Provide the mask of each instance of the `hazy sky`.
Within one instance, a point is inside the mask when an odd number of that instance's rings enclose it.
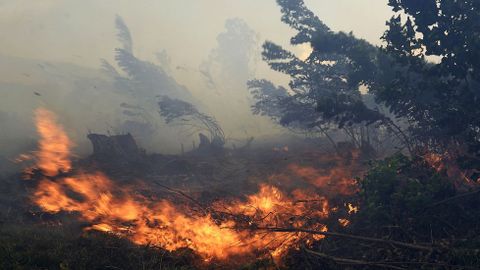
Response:
[[[115,14],[121,15],[131,30],[135,44],[135,52],[140,58],[151,59],[155,52],[164,49],[170,54],[173,62],[179,65],[196,66],[205,58],[216,43],[215,37],[224,29],[224,23],[227,18],[239,17],[243,19],[257,32],[262,41],[267,39],[283,45],[287,44],[292,32],[287,26],[280,22],[280,11],[274,0],[80,0],[0,0],[0,54],[54,61],[69,62],[91,67],[99,67],[99,58],[112,59],[113,49],[118,46],[115,36],[114,22]],[[379,39],[385,28],[385,21],[392,15],[386,4],[387,0],[306,0],[307,5],[328,25],[335,30],[352,31],[359,36],[379,45]]]

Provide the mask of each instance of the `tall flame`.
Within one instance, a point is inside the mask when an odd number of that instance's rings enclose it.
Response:
[[[38,108],[35,113],[35,118],[37,130],[40,136],[39,147],[39,151],[35,154],[38,160],[37,163],[38,168],[41,169],[46,176],[54,176],[61,172],[68,172],[71,168],[70,156],[70,151],[72,144],[62,127],[57,124],[56,116],[51,112],[43,108]]]

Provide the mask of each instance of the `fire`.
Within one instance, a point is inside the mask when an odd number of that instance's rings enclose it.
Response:
[[[247,196],[246,201],[234,200],[230,202],[221,202],[213,207],[217,210],[227,209],[228,213],[247,217],[249,225],[261,228],[302,228],[307,227],[313,230],[326,231],[327,227],[322,223],[329,215],[329,208],[327,199],[323,197],[300,190],[295,190],[289,194],[284,193],[277,188],[266,184],[260,184],[260,188],[258,193]],[[302,241],[307,243],[322,239],[323,235],[311,235],[299,232],[293,233],[290,232],[286,233],[269,233],[259,236],[250,237],[249,242],[257,248],[266,247],[270,250],[272,256],[277,259],[287,251],[292,248],[299,248]]]
[[[447,151],[446,149],[443,153],[439,153],[426,151],[422,156],[424,160],[429,166],[435,170],[440,173],[445,172],[449,178],[454,180],[453,182],[457,189],[465,189],[474,188],[478,184],[480,179],[477,175],[477,170],[473,169],[467,170],[463,169],[458,162],[459,158],[466,154],[464,149],[459,148],[455,146],[451,146]]]
[[[437,171],[439,172],[445,169],[444,158],[442,155],[432,152],[428,152],[430,153],[427,153],[423,156],[426,162],[433,168]]]
[[[129,239],[136,244],[157,246],[171,251],[183,248],[190,248],[208,261],[212,259],[222,260],[237,256],[260,254],[270,254],[276,259],[292,248],[299,248],[303,242],[310,243],[324,237],[320,235],[310,235],[299,232],[270,232],[267,228],[307,228],[326,232],[327,228],[322,222],[329,216],[329,204],[327,199],[312,192],[297,189],[287,193],[271,185],[261,184],[258,193],[249,195],[244,198],[217,202],[201,213],[186,205],[178,205],[166,199],[154,199],[145,197],[133,187],[118,185],[102,172],[86,172],[72,169],[71,152],[72,143],[61,126],[57,124],[55,115],[46,109],[37,109],[35,116],[38,132],[40,136],[39,149],[36,153],[37,167],[43,175],[40,179],[31,199],[43,211],[51,213],[68,212],[74,213],[82,220],[89,223],[87,230],[95,230],[115,234]],[[300,168],[293,168],[310,178],[314,172]],[[263,229],[263,233],[259,233],[259,229]]]
[[[359,211],[359,207],[357,206],[352,205],[354,204],[348,203],[347,206],[348,212],[349,214],[356,213]]]
[[[71,164],[69,156],[72,144],[62,127],[57,124],[56,116],[51,112],[42,108],[36,109],[35,118],[37,130],[40,136],[39,147],[39,151],[35,154],[38,160],[37,163],[38,168],[47,176],[54,176],[61,172],[68,172],[71,168]]]
[[[351,222],[347,219],[341,218],[342,219],[338,219],[338,220],[341,226],[342,225],[344,227],[348,226],[350,223]]]
[[[232,253],[243,249],[234,247],[241,242],[239,236],[233,231],[222,229],[222,225],[217,225],[210,216],[189,217],[167,201],[161,201],[154,203],[146,202],[145,198],[129,195],[129,191],[114,186],[111,180],[106,176],[100,173],[91,174],[81,173],[72,177],[59,178],[54,181],[46,179],[41,180],[33,197],[34,202],[47,212],[54,213],[62,211],[78,213],[82,219],[91,223],[90,229],[113,233],[130,238],[134,242],[138,244],[148,244],[160,246],[168,250],[174,250],[184,247],[188,247],[207,257],[225,258]],[[76,195],[67,194],[72,193]]]
[[[322,170],[315,168],[306,166],[302,166],[295,164],[291,164],[288,168],[294,173],[303,178],[307,182],[311,184],[320,189],[327,191],[331,190],[335,193],[338,193],[346,195],[353,194],[356,190],[356,185],[355,181],[352,176],[347,173],[351,170],[343,166],[339,166],[328,170],[322,169]]]

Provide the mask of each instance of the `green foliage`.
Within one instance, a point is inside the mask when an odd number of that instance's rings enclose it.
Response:
[[[476,269],[480,266],[479,231],[480,209],[479,205],[480,199],[477,192],[456,194],[456,190],[444,171],[437,171],[420,158],[411,159],[401,154],[397,154],[384,160],[373,162],[371,167],[362,179],[358,179],[360,190],[359,206],[361,210],[352,218],[352,222],[348,229],[352,234],[371,236],[377,238],[435,247],[431,252],[420,252],[387,245],[361,250],[357,246],[346,240],[337,240],[333,246],[339,250],[333,252],[337,257],[350,256],[368,261],[389,261],[418,262],[414,269]],[[405,264],[405,269],[410,269],[414,264]],[[331,253],[326,246],[325,252]],[[359,269],[371,269],[367,267]]]
[[[480,2],[476,0],[455,1],[443,0],[414,1],[390,0],[389,4],[397,14],[388,23],[388,28],[383,38],[387,42],[383,52],[391,58],[389,73],[395,73],[395,78],[384,76],[381,71],[371,84],[379,99],[384,100],[396,113],[409,119],[412,127],[412,133],[420,143],[445,151],[446,146],[457,145],[456,149],[465,148],[460,154],[463,158],[465,167],[476,168],[480,163],[480,119],[480,19]],[[427,56],[434,57],[435,62],[427,61]]]
[[[369,66],[368,52],[375,48],[364,41],[355,39],[351,34],[339,33],[334,33],[317,17],[306,7],[302,0],[277,0],[281,8],[283,22],[299,32],[291,40],[292,45],[310,43],[313,47],[313,51],[307,59],[300,59],[294,54],[271,42],[266,41],[263,47],[263,58],[273,70],[286,74],[291,78],[289,85],[291,91],[285,92],[285,88],[279,87],[277,96],[272,94],[272,89],[276,88],[273,84],[267,83],[263,80],[254,80],[248,84],[257,102],[253,107],[254,113],[261,113],[270,116],[284,126],[295,127],[306,129],[325,128],[331,126],[343,127],[363,123],[368,125],[382,120],[384,116],[375,108],[370,108],[364,103],[359,88],[360,82],[364,79],[355,71],[359,68],[351,64]],[[337,52],[339,48],[347,52],[358,61],[353,62],[348,57]],[[269,99],[263,98],[266,96],[272,97]],[[316,42],[321,39],[322,43]]]
[[[336,139],[328,133],[341,131],[357,148],[367,147],[372,148],[372,140],[376,143],[377,150],[383,147],[383,142],[389,144],[385,149],[403,145],[409,147],[405,136],[382,104],[378,103],[374,99],[360,91],[375,75],[376,67],[375,58],[379,49],[363,40],[355,38],[352,33],[334,32],[307,8],[303,0],[278,0],[282,15],[282,21],[298,32],[289,40],[292,45],[309,45],[313,51],[305,58],[300,58],[293,53],[270,41],[264,42],[262,55],[264,60],[272,70],[286,74],[290,77],[289,88],[278,86],[266,80],[253,80],[247,83],[255,101],[252,107],[253,113],[268,116],[277,123],[296,132],[312,135],[321,134],[329,138],[330,142],[336,147]]]
[[[451,183],[447,178],[419,160],[413,161],[402,155],[398,154],[385,160],[375,162],[372,167],[360,182],[361,191],[361,195],[363,199],[362,213],[367,216],[369,222],[378,226],[407,223],[411,222],[410,218],[417,215],[429,205],[453,195],[454,189]]]
[[[480,64],[478,52],[480,47],[480,6],[478,1],[450,1],[432,0],[419,3],[415,1],[392,1],[388,4],[398,13],[387,24],[388,28],[383,37],[387,46],[380,52],[390,57],[384,64],[378,67],[378,75],[369,83],[379,99],[386,102],[396,114],[408,119],[412,127],[412,132],[420,142],[440,146],[452,141],[472,146],[477,144],[479,132],[478,111],[480,77],[479,72]],[[436,57],[436,62],[427,61],[427,56]],[[386,75],[394,73],[394,77]]]
[[[284,102],[275,101],[272,105],[285,104],[297,104],[281,111],[290,121],[279,120],[283,123],[292,123],[292,116],[299,122],[305,121],[307,126],[327,126],[335,123],[340,127],[361,123],[365,124],[380,123],[401,135],[403,142],[412,150],[412,146],[442,153],[454,149],[466,169],[477,168],[480,163],[480,3],[476,0],[455,1],[445,0],[412,1],[402,0],[390,0],[388,4],[396,14],[387,23],[387,29],[382,38],[385,45],[379,48],[350,34],[332,31],[306,7],[303,0],[278,0],[282,13],[282,20],[299,33],[290,40],[293,45],[308,43],[314,48],[307,60],[300,60],[293,54],[270,42],[265,43],[263,56],[272,69],[291,76],[290,88],[294,94],[289,97],[276,97]],[[380,105],[387,107],[392,115],[408,124],[408,132],[402,132],[390,117],[379,112]],[[361,86],[368,88],[370,94],[374,95],[377,107],[366,106],[359,92]],[[314,107],[313,116],[300,117],[312,111],[298,107]],[[265,110],[265,102],[261,101],[255,109]]]

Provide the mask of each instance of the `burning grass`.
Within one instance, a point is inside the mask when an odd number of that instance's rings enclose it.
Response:
[[[233,161],[216,163],[210,156],[203,161],[195,157],[162,157],[161,164],[170,164],[172,159],[179,165],[202,164],[203,179],[224,164],[240,164],[248,173],[236,168],[226,170],[222,179],[236,178],[230,182],[215,181],[196,183],[189,173],[175,168],[174,174],[160,173],[167,167],[128,175],[131,167],[120,167],[113,162],[106,167],[86,160],[72,159],[72,143],[52,112],[40,108],[35,117],[40,137],[38,151],[21,156],[20,160],[33,159],[35,164],[24,171],[26,181],[16,181],[0,188],[0,267],[35,269],[83,269],[87,268],[116,269],[199,269],[285,269],[348,269],[354,265],[360,269],[387,267],[394,269],[409,269],[413,265],[429,269],[478,269],[478,226],[469,219],[479,216],[477,189],[458,195],[447,173],[430,165],[429,160],[410,159],[400,154],[375,163],[361,180],[354,181],[353,177],[362,169],[358,163],[343,157],[322,155],[316,152],[293,154],[293,146],[287,151],[273,151],[275,162],[248,153],[248,159],[233,157]],[[25,187],[24,192],[10,198],[2,193],[16,185]],[[13,213],[18,210],[27,218],[15,220]],[[19,209],[10,210],[11,205],[17,205]],[[245,175],[253,176],[240,181]],[[186,179],[176,184],[176,179]]]
[[[70,151],[72,144],[64,130],[57,122],[54,114],[40,107],[36,113],[37,129],[40,136],[39,149],[34,155],[36,162],[36,167],[25,172],[37,183],[30,197],[32,203],[39,207],[43,212],[54,214],[65,212],[74,213],[79,220],[88,224],[84,229],[103,232],[127,239],[136,244],[158,247],[172,252],[184,249],[190,249],[207,263],[226,261],[247,262],[262,258],[272,258],[278,262],[289,251],[310,244],[323,238],[322,234],[312,234],[299,231],[273,231],[269,228],[299,228],[304,230],[327,231],[326,221],[333,211],[341,226],[348,226],[348,210],[346,206],[344,211],[339,211],[337,207],[331,207],[327,197],[314,192],[299,188],[283,191],[280,187],[265,183],[259,185],[258,192],[236,198],[225,198],[217,200],[208,205],[203,205],[192,198],[190,203],[181,203],[174,199],[155,195],[149,196],[142,193],[140,187],[148,189],[148,184],[144,182],[140,185],[122,185],[109,178],[106,174],[98,171],[88,172],[73,168]],[[354,182],[342,176],[340,171],[333,171],[334,177],[345,180],[327,184],[326,178],[313,168],[303,168],[292,164],[289,169],[293,173],[320,188],[328,189],[329,196],[351,192]]]

